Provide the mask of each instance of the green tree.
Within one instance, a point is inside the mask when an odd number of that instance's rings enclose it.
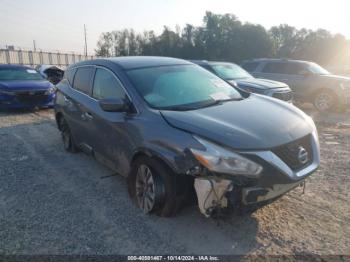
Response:
[[[233,14],[217,14],[207,11],[203,18],[203,23],[200,27],[188,24],[182,29],[178,26],[173,30],[166,26],[160,34],[156,35],[154,31],[146,31],[137,34],[133,29],[127,29],[102,33],[100,37],[95,51],[97,56],[153,55],[177,57],[187,59],[199,59],[231,61],[239,63],[243,60],[247,59],[265,57],[279,57],[301,59],[315,61],[322,64],[327,64],[339,62],[349,63],[350,57],[350,42],[341,35],[333,35],[327,31],[320,29],[315,31],[304,29],[299,30],[294,27],[284,24],[272,27],[269,31],[259,24],[243,23]]]

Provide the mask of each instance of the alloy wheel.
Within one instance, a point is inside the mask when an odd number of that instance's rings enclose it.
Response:
[[[323,93],[318,94],[315,100],[315,107],[320,111],[326,111],[330,110],[333,106],[334,104],[334,100],[333,96],[329,93],[325,92],[321,92]]]
[[[136,196],[139,207],[146,213],[148,213],[152,211],[155,206],[156,201],[156,197],[155,186],[154,176],[151,170],[148,166],[144,165],[140,165],[137,171],[136,180]]]

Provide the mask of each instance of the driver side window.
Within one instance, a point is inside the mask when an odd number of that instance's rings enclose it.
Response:
[[[97,67],[94,80],[92,97],[98,100],[108,98],[112,98],[116,99],[117,98],[124,99],[125,97],[125,93],[121,85],[121,84],[112,73],[104,69],[98,68]]]

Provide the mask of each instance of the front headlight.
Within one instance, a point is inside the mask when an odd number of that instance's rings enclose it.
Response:
[[[48,94],[54,94],[56,92],[56,88],[55,87],[51,87],[45,92]]]
[[[261,172],[263,168],[258,164],[238,154],[219,146],[212,143],[201,138],[194,136],[195,139],[205,147],[205,150],[190,149],[193,154],[198,161],[209,170],[213,172],[228,174],[233,175],[243,175],[247,177],[252,177],[256,178]]]
[[[266,90],[258,88],[249,87],[243,86],[239,86],[237,87],[244,91],[249,93],[264,94]]]

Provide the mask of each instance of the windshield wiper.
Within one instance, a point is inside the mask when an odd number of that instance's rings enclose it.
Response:
[[[178,106],[174,106],[162,107],[158,108],[159,110],[163,110],[180,111],[185,111],[197,109],[198,107],[193,106],[179,105]]]
[[[189,106],[191,105],[177,105],[173,106],[163,107],[157,108],[160,110],[182,111],[186,111],[199,109],[203,108],[217,105],[221,104],[225,102],[232,101],[238,101],[244,99],[240,97],[238,98],[232,98],[226,99],[212,100],[208,102],[204,102],[200,104]]]
[[[208,107],[217,105],[221,104],[225,102],[234,101],[238,101],[244,99],[240,97],[238,98],[233,98],[225,99],[221,99],[215,100],[205,104],[198,106],[196,109]]]

